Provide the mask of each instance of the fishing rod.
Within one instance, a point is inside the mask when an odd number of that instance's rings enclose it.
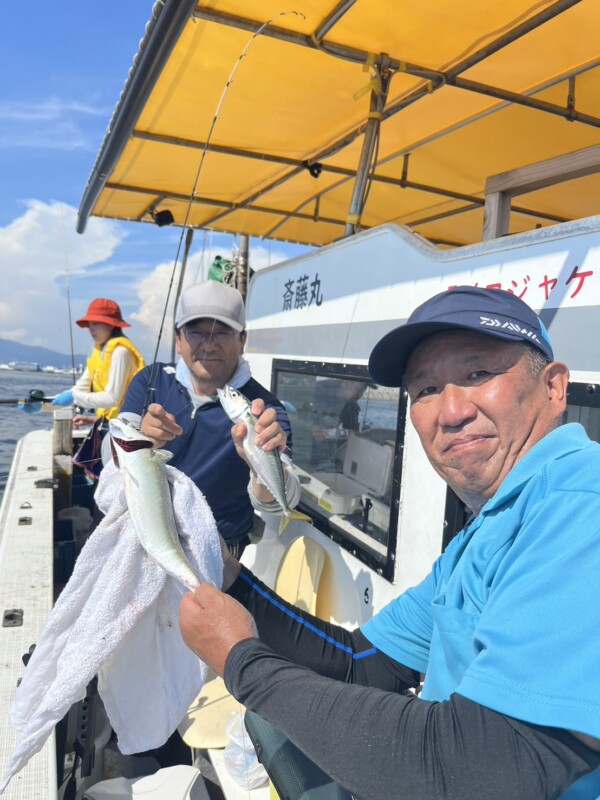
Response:
[[[144,415],[150,403],[155,368],[166,319],[169,301],[170,300],[180,253],[185,238],[187,242],[188,253],[192,237],[187,235],[191,212],[204,162],[208,152],[223,103],[232,84],[236,73],[240,65],[257,38],[279,17],[293,15],[305,18],[303,13],[291,10],[278,13],[261,25],[249,39],[237,59],[222,92],[208,132],[201,154],[187,205],[177,249],[164,304],[164,309],[159,329],[155,351],[143,408]],[[178,298],[181,290],[185,265],[183,263],[177,295]],[[174,303],[174,315],[178,309]]]
[[[0,404],[6,405],[7,404],[29,403],[44,402],[48,402],[52,401],[53,397],[47,397],[42,389],[30,389],[26,398],[8,399],[0,399]]]
[[[65,277],[69,325],[68,325],[70,345],[72,378],[74,383],[76,379],[75,358],[73,336],[70,290],[69,281],[69,269],[67,243],[64,221],[64,208],[62,204],[60,208],[61,214],[61,224],[63,244],[63,253],[65,268]]]

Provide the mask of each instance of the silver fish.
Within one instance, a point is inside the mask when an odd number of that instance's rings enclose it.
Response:
[[[121,419],[110,419],[109,431],[118,466],[123,476],[128,508],[134,528],[142,546],[149,556],[169,574],[178,580],[192,592],[200,583],[188,561],[180,544],[173,512],[171,497],[164,465],[173,455],[167,451],[154,449],[152,441],[133,425]]]
[[[279,530],[281,534],[291,519],[300,519],[310,521],[309,517],[288,507],[285,491],[285,479],[280,451],[276,449],[266,452],[255,443],[255,425],[258,419],[251,413],[251,403],[241,392],[226,384],[223,389],[217,388],[218,396],[224,411],[233,423],[244,422],[248,430],[243,442],[243,447],[247,457],[259,479],[269,490],[282,508],[283,514]]]

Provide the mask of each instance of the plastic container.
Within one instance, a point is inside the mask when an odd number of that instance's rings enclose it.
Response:
[[[90,510],[86,507],[80,506],[74,506],[60,510],[58,513],[58,521],[66,520],[70,520],[73,526],[76,548],[76,552],[79,553],[89,535],[92,525],[92,518]]]
[[[251,739],[244,725],[243,714],[239,712],[227,726],[226,732],[229,740],[223,752],[223,760],[228,773],[234,779],[236,783],[248,792],[268,782],[268,775],[265,769],[259,761]]]

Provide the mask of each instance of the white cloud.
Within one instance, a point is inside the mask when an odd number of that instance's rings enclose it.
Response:
[[[67,277],[72,281],[75,276],[83,274],[93,265],[108,260],[122,241],[124,235],[117,223],[96,219],[90,220],[85,238],[75,233],[75,209],[60,202],[46,203],[32,200],[27,202],[25,213],[4,228],[0,228],[0,273],[3,277],[3,296],[0,305],[0,336],[29,345],[42,346],[65,353],[70,351],[68,308],[65,292]],[[76,336],[76,346],[89,348],[89,337]]]
[[[2,125],[0,132],[0,149],[27,148],[70,151],[82,149],[86,150],[95,149],[97,144],[97,133],[87,132],[91,122],[95,128],[98,120],[105,120],[110,113],[108,109],[82,102],[52,97],[36,103],[30,102],[8,102],[0,103],[0,121]]]
[[[162,321],[164,315],[164,322],[160,347],[157,359],[169,361],[170,357],[173,322],[173,313],[174,289],[171,292],[165,315],[165,311],[168,289],[173,269],[173,263],[159,265],[147,275],[141,278],[135,287],[139,303],[139,310],[131,315],[133,321],[137,322],[135,341],[139,348],[152,360],[156,349]]]
[[[77,114],[105,119],[109,109],[70,100],[65,100],[55,97],[51,97],[38,103],[12,102],[0,102],[0,121],[16,122],[27,121],[49,121],[58,119],[67,114]]]
[[[139,310],[130,316],[144,328],[136,327],[136,342],[146,353],[154,355],[164,314],[164,320],[158,357],[159,360],[170,360],[171,347],[174,318],[174,305],[176,288],[171,289],[167,304],[167,296],[173,270],[173,262],[159,265],[147,275],[140,279],[135,287],[140,303]],[[224,247],[218,247],[214,244],[198,252],[191,254],[187,262],[184,283],[184,289],[196,282],[206,280],[209,268],[217,254],[224,258],[231,257]],[[255,271],[283,260],[288,257],[282,250],[270,251],[267,247],[257,246],[252,248],[250,256],[250,265]],[[175,286],[180,272],[180,263],[177,267]]]
[[[0,230],[0,274],[3,278],[3,292],[0,302],[0,337],[69,354],[72,335],[75,353],[86,353],[90,346],[89,333],[74,324],[94,297],[111,297],[120,303],[126,320],[133,324],[130,337],[149,361],[154,357],[173,269],[173,260],[153,265],[147,258],[156,246],[149,239],[140,253],[137,243],[129,249],[127,262],[120,254],[125,248],[126,226],[121,223],[92,217],[88,221],[84,236],[75,233],[76,209],[63,203],[29,200],[23,215]],[[231,259],[233,237],[210,233],[205,235],[198,233],[187,263],[184,287],[207,278],[208,270],[216,255]],[[258,270],[290,257],[289,248],[275,243],[252,245],[249,266]],[[167,307],[158,360],[170,360],[173,323],[174,288]],[[67,301],[67,282],[70,290],[72,322],[69,326],[69,305]],[[182,267],[177,264],[175,285]]]
[[[89,135],[82,131],[78,125],[68,120],[54,122],[52,126],[45,125],[37,128],[28,124],[20,128],[15,126],[2,129],[0,133],[0,149],[9,150],[17,148],[24,149],[35,149],[71,152],[78,150],[90,151],[94,149],[97,137]]]

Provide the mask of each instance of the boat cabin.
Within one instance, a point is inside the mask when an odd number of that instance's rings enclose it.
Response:
[[[252,281],[248,297],[248,332],[247,355],[257,379],[272,388],[288,409],[293,435],[294,460],[302,485],[301,509],[312,516],[313,526],[294,521],[292,531],[316,537],[325,546],[332,562],[327,592],[331,617],[346,625],[360,624],[406,587],[420,580],[451,537],[464,525],[466,509],[427,463],[408,416],[408,401],[404,390],[377,386],[368,375],[367,361],[374,344],[388,331],[405,321],[415,307],[438,291],[464,284],[502,288],[517,293],[539,313],[549,332],[557,360],[565,361],[572,368],[567,420],[584,423],[591,438],[600,439],[600,347],[594,334],[600,299],[599,235],[600,218],[591,218],[443,252],[408,230],[389,225],[337,242],[305,256],[259,271]]]

